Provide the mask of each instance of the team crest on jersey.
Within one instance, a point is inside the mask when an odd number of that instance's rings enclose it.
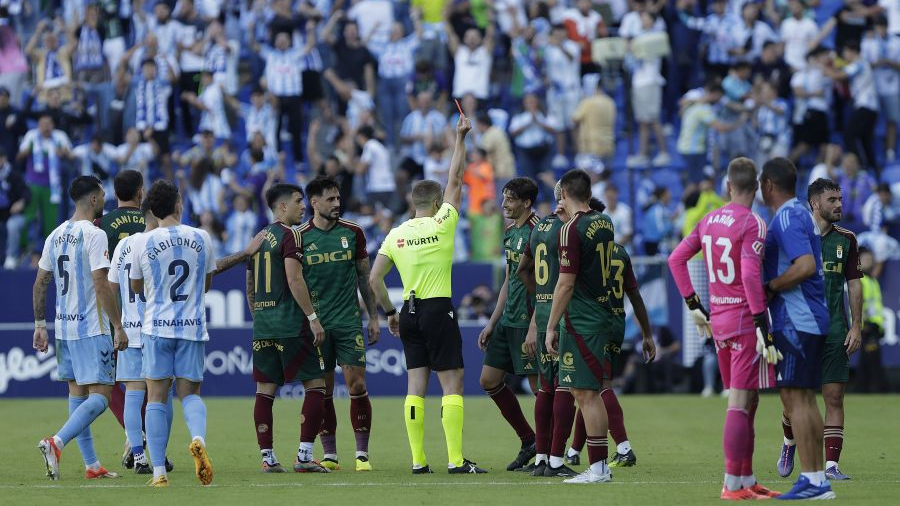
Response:
[[[840,259],[843,257],[843,249],[842,245],[838,245],[836,251],[836,256],[839,260]]]
[[[341,237],[341,243],[343,248],[348,248],[349,246],[348,239],[345,237]]]

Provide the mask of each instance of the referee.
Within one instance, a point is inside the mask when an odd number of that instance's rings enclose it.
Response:
[[[465,136],[471,128],[469,120],[461,115],[457,125],[456,143],[451,162],[450,178],[445,193],[437,182],[427,180],[416,183],[411,191],[415,217],[394,228],[384,240],[371,272],[370,283],[378,301],[387,315],[391,333],[401,338],[405,351],[408,373],[408,392],[404,406],[404,416],[413,459],[413,474],[431,473],[424,451],[424,399],[431,371],[436,371],[443,391],[441,416],[447,444],[450,474],[478,474],[487,472],[462,456],[463,410],[463,373],[462,340],[451,299],[451,274],[456,226],[459,218],[462,179],[466,163]],[[399,315],[390,301],[384,278],[395,264],[399,272],[404,286],[404,304]]]

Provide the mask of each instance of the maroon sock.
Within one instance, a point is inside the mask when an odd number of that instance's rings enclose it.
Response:
[[[502,414],[521,440],[523,445],[529,445],[535,441],[535,434],[523,413],[520,405],[516,397],[508,387],[503,382],[499,386],[486,392],[499,408]]]
[[[601,396],[608,416],[609,426],[609,432],[616,443],[621,443],[628,440],[624,422],[624,416],[623,411],[615,393],[612,389],[606,389],[601,392]]]
[[[839,462],[840,456],[842,450],[843,436],[843,426],[826,426],[824,428],[824,435],[825,457],[826,461]]]
[[[300,439],[301,443],[310,443],[314,442],[319,429],[321,427],[324,408],[324,399],[325,395],[324,388],[311,388],[305,390],[304,400],[301,413],[301,430]]]
[[[353,428],[356,441],[356,452],[368,452],[368,445],[370,432],[371,428],[372,408],[367,392],[361,394],[356,396],[351,396],[350,407],[351,424]]]
[[[108,407],[122,427],[124,428],[124,407],[125,393],[120,383],[116,383],[113,387]],[[145,394],[145,401],[147,396]]]
[[[753,476],[753,464],[752,464],[755,445],[755,417],[759,403],[758,398],[755,402],[751,404],[748,411],[749,423],[749,427],[747,457],[743,462],[741,476]]]
[[[786,414],[783,413],[782,418],[782,425],[784,437],[790,440],[794,440],[794,436],[790,420],[788,419]]]
[[[571,446],[573,450],[581,452],[585,444],[587,437],[583,414],[579,408],[575,421],[574,433]]]
[[[260,450],[273,449],[273,406],[275,398],[272,396],[256,392],[254,410],[253,414],[256,431],[257,439]]]
[[[553,399],[553,422],[552,439],[550,451],[550,456],[561,457],[565,456],[566,444],[570,434],[576,411],[574,402],[574,398],[568,389],[556,389]]]
[[[337,422],[333,399],[333,396],[326,396],[323,402],[323,418],[319,433],[319,437],[322,445],[324,454],[337,455],[336,442],[336,434]]]
[[[552,390],[546,392],[543,386],[538,390],[534,408],[535,424],[535,435],[536,453],[540,455],[548,455],[550,451],[551,440],[553,431],[554,401],[554,395]]]
[[[608,437],[592,437],[588,436],[586,440],[588,452],[589,463],[593,464],[597,462],[607,460],[608,456]]]

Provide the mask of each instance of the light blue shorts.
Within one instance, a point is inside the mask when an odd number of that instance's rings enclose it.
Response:
[[[115,363],[112,339],[110,335],[99,335],[75,340],[56,340],[56,354],[58,367],[57,371],[59,380],[64,381],[74,380],[79,385],[93,385],[97,384],[114,385]]]
[[[191,341],[180,339],[159,337],[146,334],[142,334],[143,348],[142,373],[144,378],[148,380],[156,380],[174,378],[181,378],[196,382],[202,382],[205,360],[205,341]]]
[[[143,381],[142,370],[142,349],[130,347],[125,350],[117,353],[116,378],[116,382],[129,381]]]
[[[900,97],[892,95],[879,95],[879,104],[881,111],[880,111],[887,121],[895,123],[895,124],[900,123]]]

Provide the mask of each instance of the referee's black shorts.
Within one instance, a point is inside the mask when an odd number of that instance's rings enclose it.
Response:
[[[415,314],[409,313],[409,301],[405,302],[399,314],[399,330],[405,353],[407,369],[427,367],[435,371],[441,371],[463,368],[462,341],[455,310],[450,298],[433,298],[415,301]]]

